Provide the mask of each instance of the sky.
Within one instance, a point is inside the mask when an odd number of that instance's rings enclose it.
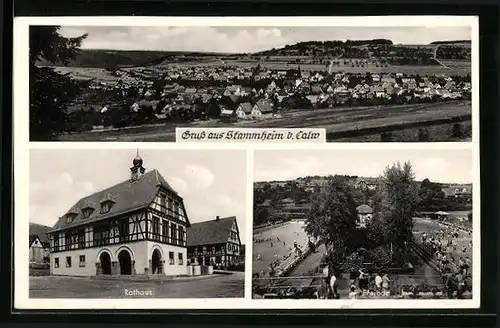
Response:
[[[82,49],[136,50],[191,51],[199,51],[229,53],[241,53],[254,52],[281,47],[303,41],[351,40],[384,38],[391,39],[394,43],[411,44],[427,44],[434,41],[459,40],[471,40],[471,26],[457,27],[345,27],[340,26],[332,27],[246,27],[172,26],[153,26],[149,27],[139,26],[132,27],[102,26],[63,26],[59,32],[66,37],[75,37],[88,33],[88,37],[83,42]]]
[[[183,199],[190,222],[194,223],[220,217],[233,216],[237,217],[241,237],[243,238],[246,227],[251,227],[246,218],[246,152],[237,150],[170,150],[139,150],[147,172],[156,168],[173,188]],[[63,215],[81,198],[93,193],[129,179],[133,159],[136,155],[136,149],[128,150],[66,150],[42,150],[36,149],[30,151],[30,221],[53,227],[59,217]]]
[[[322,176],[339,174],[340,175],[353,175],[367,177],[379,177],[387,166],[398,162],[403,163],[409,161],[412,165],[416,180],[420,181],[426,178],[433,182],[450,183],[473,183],[473,170],[472,151],[468,149],[396,150],[365,149],[360,150],[325,150],[265,150],[255,151],[254,158],[255,164],[254,181],[292,180],[301,177],[317,175]]]

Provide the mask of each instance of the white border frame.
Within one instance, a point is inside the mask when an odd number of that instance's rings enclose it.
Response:
[[[480,218],[479,125],[479,35],[478,16],[361,16],[355,17],[132,17],[18,17],[14,19],[14,91],[13,125],[14,135],[14,198],[15,210],[14,238],[16,242],[14,252],[15,283],[14,288],[14,305],[16,309],[228,309],[344,309],[348,308],[365,309],[445,309],[476,308],[480,306],[481,261],[480,254],[480,220],[473,220],[473,298],[469,300],[263,300],[251,299],[252,245],[252,224],[247,224],[247,231],[242,233],[246,238],[245,298],[189,299],[101,299],[97,302],[93,299],[29,299],[28,250],[27,242],[29,210],[25,203],[29,196],[29,149],[134,149],[138,147],[145,149],[197,149],[201,146],[205,149],[247,149],[247,215],[251,214],[253,197],[253,161],[255,149],[322,149],[326,151],[338,149],[440,149],[472,149],[474,175],[473,184],[473,217]],[[191,143],[81,142],[57,142],[51,143],[29,142],[29,98],[26,93],[26,83],[29,79],[28,61],[29,25],[102,26],[324,26],[450,26],[470,26],[472,45],[472,119],[473,133],[472,142],[446,143],[335,143],[318,144],[228,143],[206,143],[202,145]]]

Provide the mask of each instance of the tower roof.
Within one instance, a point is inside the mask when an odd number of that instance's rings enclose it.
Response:
[[[142,167],[143,163],[143,161],[139,154],[139,152],[137,149],[137,154],[135,158],[133,160],[133,166],[136,167]]]

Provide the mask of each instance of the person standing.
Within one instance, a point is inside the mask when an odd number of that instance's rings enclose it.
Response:
[[[326,265],[325,266],[323,269],[323,278],[326,286],[327,292],[326,294],[328,299],[328,297],[332,292],[330,289],[330,272],[329,267],[330,266]]]
[[[389,288],[389,284],[391,280],[389,278],[387,273],[385,272],[383,276],[382,277],[382,288],[384,293],[388,294],[390,292]]]
[[[378,272],[375,277],[375,289],[376,289],[375,291],[379,293],[382,291],[382,278]]]
[[[356,287],[353,285],[352,284],[350,288],[349,299],[355,299],[356,297]]]
[[[359,287],[362,292],[366,290],[368,286],[368,277],[366,273],[365,273],[363,269],[361,269],[359,270],[359,274],[358,281]]]
[[[468,258],[470,257],[466,257],[464,266],[465,272],[465,277],[470,276],[470,271],[469,271],[471,267],[471,260]]]
[[[358,272],[353,266],[350,271],[350,285],[355,285],[356,283],[356,281],[358,277]]]
[[[330,277],[330,288],[332,293],[332,297],[335,299],[339,299],[340,298],[338,292],[338,283],[336,275],[332,272],[331,276]]]

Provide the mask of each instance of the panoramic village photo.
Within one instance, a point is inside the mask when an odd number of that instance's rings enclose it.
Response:
[[[123,298],[132,297],[177,298],[240,298],[244,296],[245,246],[244,232],[249,224],[246,218],[246,193],[245,189],[246,153],[242,150],[209,150],[95,149],[61,150],[32,149],[30,153],[29,242],[29,288],[29,298]],[[222,166],[219,158],[225,158]]]
[[[377,149],[349,150],[315,149],[311,150],[260,150],[255,152],[252,287],[252,299],[451,299],[464,300],[479,292],[477,285],[473,285],[473,257],[472,209],[473,187],[473,157],[471,149],[446,149],[382,150]]]
[[[176,127],[190,128],[325,128],[327,141],[346,142],[437,142],[470,141],[472,137],[472,43],[472,27],[464,22],[464,26],[285,26],[29,26],[30,141],[176,141]]]

